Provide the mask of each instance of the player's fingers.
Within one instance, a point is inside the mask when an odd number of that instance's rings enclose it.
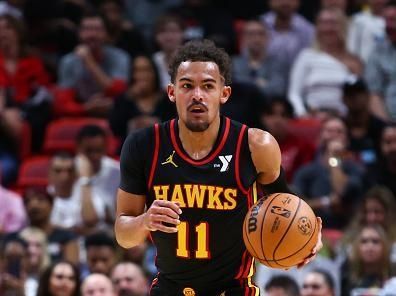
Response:
[[[154,205],[161,207],[164,207],[172,209],[174,212],[180,215],[182,212],[182,211],[179,206],[179,204],[174,202],[162,200],[157,200],[153,202],[153,206]]]
[[[155,207],[151,209],[151,213],[153,214],[160,215],[168,216],[175,219],[179,219],[179,215],[171,209],[166,207]]]

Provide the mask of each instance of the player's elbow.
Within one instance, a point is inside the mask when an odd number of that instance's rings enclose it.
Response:
[[[138,235],[134,235],[134,232],[129,225],[125,225],[118,216],[118,218],[116,219],[114,231],[115,229],[115,237],[118,244],[123,248],[128,249],[138,245],[144,241],[144,239],[141,239]]]

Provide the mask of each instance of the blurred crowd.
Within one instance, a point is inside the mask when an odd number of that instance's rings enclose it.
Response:
[[[0,7],[0,295],[55,296],[96,295],[139,296],[148,295],[150,282],[156,275],[155,250],[150,241],[128,250],[119,248],[114,239],[115,198],[120,179],[119,153],[126,136],[139,129],[176,116],[175,106],[167,99],[168,65],[178,47],[188,40],[208,38],[226,50],[232,58],[232,95],[228,103],[221,108],[223,114],[243,123],[269,131],[278,141],[282,154],[282,164],[292,189],[308,203],[323,220],[323,249],[314,261],[302,269],[277,270],[258,265],[255,280],[264,295],[323,296],[396,295],[396,0],[253,0],[247,1],[203,0],[2,0]]]

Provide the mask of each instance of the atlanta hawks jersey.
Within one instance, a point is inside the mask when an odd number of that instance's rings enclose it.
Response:
[[[212,151],[204,159],[194,160],[184,150],[178,135],[178,125],[176,119],[141,131],[129,137],[124,145],[121,157],[121,165],[122,175],[120,188],[130,193],[146,195],[146,203],[148,208],[155,199],[178,202],[182,211],[177,233],[152,232],[151,237],[157,249],[156,265],[162,277],[179,285],[198,289],[238,279],[243,280],[249,278],[253,272],[253,260],[246,250],[243,242],[242,229],[243,222],[248,209],[254,202],[254,184],[257,173],[252,162],[248,144],[247,127],[228,118],[221,117],[220,131]]]

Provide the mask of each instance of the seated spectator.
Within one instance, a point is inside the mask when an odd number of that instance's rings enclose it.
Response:
[[[169,66],[173,57],[177,50],[183,43],[183,36],[184,26],[181,19],[175,15],[167,14],[159,17],[156,21],[154,29],[155,38],[155,42],[159,49],[154,53],[152,57],[155,64],[158,70],[160,87],[162,90],[166,91],[167,87],[170,82],[169,70]]]
[[[40,278],[38,291],[37,296],[80,296],[80,277],[79,270],[72,264],[66,261],[59,261],[49,266],[42,274]]]
[[[363,187],[362,181],[363,171],[356,161],[349,157],[347,147],[347,137],[345,125],[341,119],[337,118],[331,118],[324,122],[322,128],[320,137],[322,141],[319,154],[315,161],[300,168],[296,173],[293,182],[296,191],[300,196],[305,198],[308,203],[323,220],[323,224],[328,228],[343,229],[348,223],[350,218],[350,214],[356,205],[361,196]]]
[[[33,227],[28,227],[19,233],[19,237],[26,241],[28,246],[27,253],[28,259],[26,263],[25,295],[26,296],[36,296],[38,288],[39,278],[42,272],[47,268],[50,263],[50,259],[47,250],[47,241],[46,234],[41,230],[37,228]]]
[[[4,234],[18,231],[24,227],[26,223],[27,218],[24,206],[23,205],[23,201],[21,196],[5,188],[0,185],[0,237]]]
[[[271,0],[270,5],[271,11],[261,16],[266,25],[269,29],[269,36],[268,55],[279,61],[285,61],[289,69],[302,49],[311,46],[314,35],[314,28],[311,23],[310,23],[297,13],[301,0]]]
[[[372,113],[369,106],[369,101],[370,95],[365,81],[354,77],[352,77],[343,84],[343,101],[348,110],[344,119],[348,130],[349,140],[349,149],[356,155],[356,159],[367,166],[373,165],[379,157],[380,149],[379,145],[382,131],[385,125],[385,122]]]
[[[8,187],[10,185],[17,179],[19,163],[19,153],[18,144],[21,138],[22,123],[21,121],[15,122],[14,119],[14,114],[19,112],[14,109],[10,109],[5,107],[5,100],[4,96],[0,90],[0,92],[0,163],[0,184]]]
[[[271,278],[267,284],[265,286],[265,291],[267,296],[298,296],[300,295],[299,291],[299,287],[297,283],[291,277],[279,275],[280,276],[275,276]]]
[[[105,275],[101,274],[91,274],[85,278],[81,286],[81,295],[84,296],[100,295],[103,296],[116,296],[111,280]]]
[[[345,13],[347,12],[347,0],[321,0],[321,9],[336,9],[340,10]]]
[[[383,186],[379,186],[377,185],[368,190],[358,208],[350,224],[346,230],[338,247],[337,260],[341,262],[345,260],[345,258],[350,250],[352,243],[359,234],[360,229],[365,225],[381,225],[385,232],[392,246],[389,260],[394,264],[396,261],[396,220],[395,222],[396,202],[395,197],[390,190]]]
[[[394,75],[394,71],[396,64],[394,57],[396,53],[396,49],[394,45],[396,42],[396,0],[388,0],[384,10],[385,28],[386,35],[384,39],[379,42],[373,50],[371,55],[369,57],[365,70],[365,79],[370,83],[368,84],[371,94],[371,108],[373,113],[386,120],[392,119],[396,119],[396,75]]]
[[[334,280],[331,275],[327,272],[323,270],[319,269],[315,269],[307,274],[304,279],[301,291],[301,296],[333,296],[337,295],[335,291],[335,287]]]
[[[121,142],[123,143],[127,135],[131,132],[141,128],[153,125],[154,123],[168,120],[174,117],[176,113],[176,109],[174,105],[169,99],[164,91],[160,88],[158,72],[156,67],[152,60],[146,56],[137,56],[133,62],[133,68],[132,82],[126,92],[115,100],[109,119],[111,127],[115,135],[121,138]]]
[[[55,226],[70,230],[81,235],[85,234],[97,226],[99,222],[104,223],[105,217],[104,202],[99,198],[93,200],[93,196],[89,181],[86,183],[80,181],[90,176],[80,176],[79,183],[77,180],[77,174],[74,157],[67,153],[57,153],[52,158],[50,162],[49,173],[49,192],[54,196],[53,207],[51,214],[51,223]],[[84,168],[90,165],[87,159],[82,156],[80,158],[83,163]],[[101,217],[98,215],[101,213]]]
[[[214,1],[204,0],[183,0],[179,5],[169,9],[169,12],[182,18],[184,29],[184,37],[185,41],[197,40],[205,38],[213,41],[218,46],[225,49],[228,54],[234,54],[236,49],[236,35],[233,23],[234,19],[228,9],[224,9],[224,5],[220,5]]]
[[[79,254],[79,250],[75,234],[67,230],[55,226],[51,224],[50,219],[53,203],[53,197],[47,192],[46,188],[36,187],[31,187],[26,189],[24,196],[24,203],[30,226],[36,227],[44,231],[47,237],[48,243],[48,250],[52,263],[61,260],[61,259],[76,263],[78,262]]]
[[[28,258],[27,255],[28,246],[26,242],[22,239],[16,236],[8,236],[2,243],[0,247],[0,262],[2,263],[0,266],[0,295],[9,296],[25,296],[25,285],[27,273],[26,267]]]
[[[142,269],[139,265],[129,262],[121,262],[116,265],[113,270],[111,275],[111,279],[113,283],[116,294],[118,296],[132,295],[137,296],[147,296],[149,292],[149,285],[148,280],[144,273]]]
[[[345,15],[341,11],[334,9],[324,9],[318,14],[316,25],[317,29],[316,34],[316,48],[308,48],[303,50],[296,59],[291,72],[289,90],[289,99],[293,106],[297,116],[302,116],[313,115],[317,112],[322,111],[331,111],[336,112],[341,115],[346,113],[346,108],[342,101],[342,85],[349,75],[354,74],[359,75],[362,71],[362,65],[358,58],[348,52],[345,45],[345,32],[346,20]]]
[[[242,29],[241,54],[233,57],[232,63],[233,69],[233,80],[237,82],[252,83],[256,85],[263,93],[266,97],[281,96],[286,94],[286,89],[288,74],[288,66],[284,60],[281,60],[268,55],[267,48],[269,36],[265,25],[262,21],[253,19],[245,22]]]
[[[88,235],[85,239],[85,245],[88,274],[96,273],[100,273],[105,275],[110,276],[112,268],[114,267],[116,260],[116,244],[115,239],[104,232],[98,232]]]
[[[380,143],[381,154],[375,166],[369,168],[367,173],[366,180],[368,186],[372,186],[375,184],[379,184],[383,185],[387,187],[396,195],[396,132],[396,123],[390,123],[385,126],[382,132]]]
[[[282,155],[282,166],[285,171],[288,182],[292,181],[294,174],[302,165],[306,164],[312,160],[314,156],[314,152],[315,148],[313,144],[305,140],[294,135],[292,130],[290,130],[289,123],[290,120],[293,116],[293,110],[291,104],[283,98],[271,99],[262,109],[261,121],[265,130],[271,133],[275,138],[279,144]]]
[[[129,78],[130,61],[128,55],[124,51],[105,44],[107,36],[106,28],[103,19],[98,15],[85,15],[81,20],[79,31],[80,43],[73,52],[66,55],[61,59],[59,67],[58,84],[60,88],[55,103],[55,112],[59,115],[80,116],[78,115],[101,116],[106,116],[112,104],[112,98],[124,92]]]
[[[367,62],[370,55],[378,42],[384,39],[385,35],[385,21],[383,17],[384,10],[387,0],[367,0],[368,9],[355,14],[354,14],[348,28],[347,45],[350,52],[356,55],[365,63]]]
[[[391,269],[391,264],[389,259],[391,246],[388,238],[383,228],[379,225],[368,225],[362,227],[353,242],[353,245],[347,261],[346,260],[341,269],[342,285],[342,295],[354,295],[360,293],[371,291],[375,288],[378,293],[386,281],[392,276]]]
[[[98,126],[94,125],[87,125],[80,130],[76,137],[77,147],[77,155],[76,159],[78,176],[80,176],[79,184],[85,187],[86,190],[91,190],[92,198],[97,213],[100,220],[105,220],[112,228],[113,220],[115,213],[115,200],[120,180],[120,170],[118,161],[106,156],[106,134],[104,130]]]
[[[3,112],[7,112],[7,116],[3,118],[14,128],[15,137],[20,138],[22,130],[22,120],[26,119],[32,127],[33,138],[32,147],[35,152],[40,150],[46,125],[50,119],[50,101],[52,98],[48,90],[50,83],[49,75],[45,69],[41,59],[35,56],[30,52],[26,42],[26,38],[25,29],[21,20],[19,20],[9,15],[0,16],[0,86],[3,98],[0,100],[5,100]]]
[[[99,2],[98,10],[103,17],[108,33],[108,41],[114,46],[127,52],[132,59],[138,55],[143,54],[148,52],[148,47],[144,38],[140,31],[134,27],[134,25],[123,17],[124,7],[124,2],[117,0],[105,0]]]

